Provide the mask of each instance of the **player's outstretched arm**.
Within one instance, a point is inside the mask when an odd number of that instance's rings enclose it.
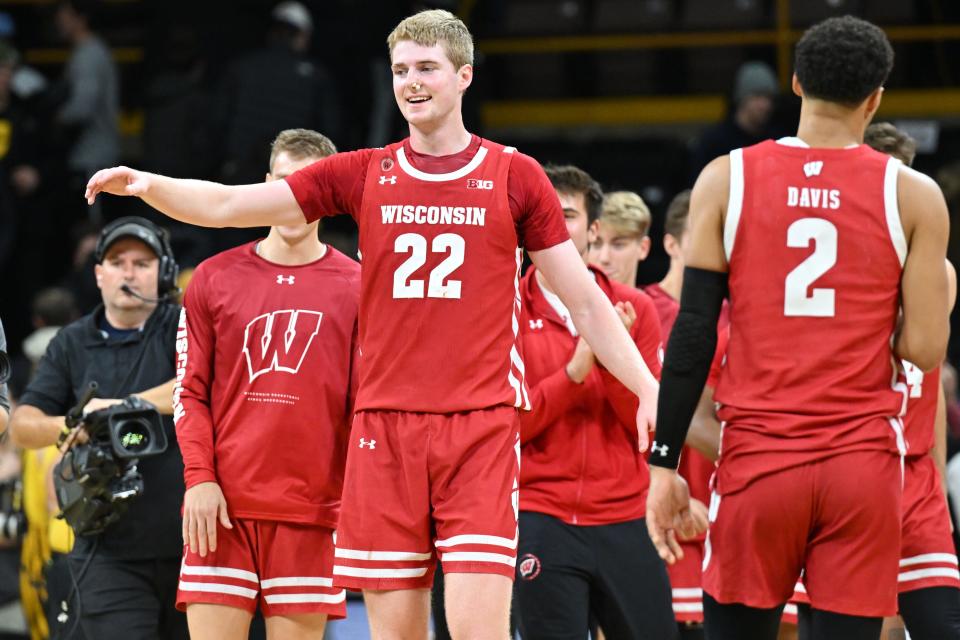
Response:
[[[654,428],[656,419],[656,397],[658,385],[613,306],[585,267],[572,241],[567,241],[544,250],[530,252],[531,259],[569,310],[575,325],[602,364],[641,400],[638,415],[638,433],[641,451],[645,451],[648,443],[648,432]]]
[[[84,196],[89,204],[93,204],[97,196],[102,193],[124,196],[137,196],[160,212],[176,220],[205,227],[246,227],[302,224],[304,217],[291,189],[284,180],[246,185],[230,186],[207,181],[172,178],[120,166],[99,171],[89,179]]]
[[[903,320],[893,346],[897,356],[910,362],[926,372],[941,364],[945,354],[949,333],[948,275],[945,266],[947,241],[949,233],[949,217],[945,201],[939,188],[931,178],[903,166],[900,170],[898,187],[901,218],[908,245],[908,250],[901,279]]]

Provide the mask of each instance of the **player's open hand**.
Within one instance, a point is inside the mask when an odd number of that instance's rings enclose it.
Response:
[[[189,546],[190,551],[204,557],[210,552],[216,551],[217,533],[217,521],[226,529],[234,528],[228,518],[227,505],[221,489],[216,482],[204,482],[193,486],[186,490],[184,497],[183,536],[184,543]]]
[[[670,565],[683,558],[683,552],[678,541],[678,534],[685,536],[696,530],[695,518],[690,509],[689,492],[686,481],[673,470],[650,465],[650,483],[646,506],[646,523],[650,537],[661,558]]]
[[[91,177],[87,184],[85,195],[88,205],[92,205],[100,192],[123,196],[143,196],[150,188],[150,174],[122,166],[112,168],[100,170]]]
[[[639,405],[637,415],[638,447],[639,451],[643,452],[647,451],[650,441],[650,433],[655,432],[657,412],[657,405],[659,389],[659,384],[653,381],[639,396]]]

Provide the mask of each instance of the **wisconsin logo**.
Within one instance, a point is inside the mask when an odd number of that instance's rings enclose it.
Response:
[[[822,170],[823,165],[823,161],[812,161],[804,164],[803,169],[806,177],[809,178],[815,176],[819,176]]]
[[[523,555],[519,560],[517,567],[520,577],[524,580],[530,581],[536,578],[539,574],[541,570],[541,564],[539,558],[533,554],[528,553]]]
[[[261,375],[273,371],[277,371],[295,374],[297,373],[314,338],[317,335],[323,314],[315,311],[295,310],[282,310],[255,317],[245,328],[243,352],[246,358],[250,383]]]

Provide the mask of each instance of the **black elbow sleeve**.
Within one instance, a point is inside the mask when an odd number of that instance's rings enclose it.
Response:
[[[694,414],[710,369],[717,343],[717,325],[723,301],[727,293],[727,273],[687,267],[684,271],[680,310],[670,335],[662,372],[658,403],[656,438],[651,448],[650,464],[674,469],[678,466],[681,452],[691,420]]]

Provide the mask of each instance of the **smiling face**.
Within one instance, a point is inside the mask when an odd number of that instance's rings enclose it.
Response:
[[[395,98],[403,116],[411,126],[427,132],[435,129],[452,120],[461,120],[461,110],[462,95],[472,81],[473,66],[466,64],[456,70],[440,43],[430,46],[424,46],[410,40],[401,40],[391,50],[391,65]]]

